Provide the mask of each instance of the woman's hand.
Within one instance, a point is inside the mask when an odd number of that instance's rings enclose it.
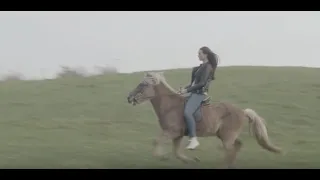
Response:
[[[187,90],[183,88],[179,88],[181,89],[178,91],[178,94],[183,94],[187,93]]]

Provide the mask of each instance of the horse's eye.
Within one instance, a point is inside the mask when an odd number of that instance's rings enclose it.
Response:
[[[141,88],[148,85],[148,83],[144,81],[140,83],[139,86]]]

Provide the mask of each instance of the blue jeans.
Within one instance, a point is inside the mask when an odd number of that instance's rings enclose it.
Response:
[[[187,125],[188,135],[190,138],[196,136],[196,123],[195,121],[194,114],[201,104],[201,102],[205,99],[205,95],[201,94],[192,93],[188,99],[185,106],[184,113],[185,120]]]

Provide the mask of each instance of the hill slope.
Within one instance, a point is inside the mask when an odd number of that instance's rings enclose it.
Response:
[[[127,93],[135,87],[142,77],[142,72],[128,75],[113,75],[102,77],[92,77],[84,79],[63,79],[42,81],[8,82],[0,84],[0,125],[0,168],[130,168],[215,168],[221,165],[223,154],[217,147],[221,143],[215,138],[201,138],[199,150],[186,153],[191,156],[197,155],[202,161],[196,165],[186,165],[173,158],[167,161],[160,161],[152,156],[152,141],[159,131],[158,123],[149,103],[133,107],[126,102]],[[244,108],[251,107],[266,119],[270,138],[273,142],[281,147],[288,153],[284,156],[276,155],[263,150],[258,146],[253,138],[248,136],[247,126],[241,136],[244,146],[238,157],[237,166],[243,168],[320,168],[320,162],[319,154],[320,148],[320,123],[319,119],[320,111],[320,85],[319,81],[320,73],[319,69],[303,68],[235,67],[218,68],[217,79],[211,86],[210,93],[214,100],[230,101]],[[164,73],[168,81],[175,89],[190,82],[190,70],[171,70]],[[166,144],[167,150],[171,152],[171,144]]]

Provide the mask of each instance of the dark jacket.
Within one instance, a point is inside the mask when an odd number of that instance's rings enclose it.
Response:
[[[214,78],[214,70],[209,62],[205,63],[204,63],[199,66],[193,68],[192,70],[191,81],[190,85],[189,85],[185,87],[187,91],[187,92],[196,93],[201,93],[208,92],[209,87],[210,83]],[[195,81],[195,84],[192,86],[193,81]]]
[[[193,67],[191,75],[191,80],[190,84],[184,87],[185,89],[189,88],[192,84],[195,78],[195,72],[199,69],[201,65],[199,66]]]

